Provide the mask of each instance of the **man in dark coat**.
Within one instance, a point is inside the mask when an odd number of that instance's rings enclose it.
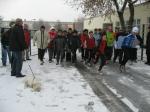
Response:
[[[147,61],[145,64],[150,65],[150,26],[148,27],[149,31],[147,35],[146,45],[146,49]]]
[[[65,39],[62,35],[62,30],[60,30],[59,29],[58,34],[55,40],[54,41],[54,48],[56,52],[56,61],[57,61],[56,65],[57,65],[61,62],[59,61],[63,62],[64,54],[65,43]]]
[[[23,25],[23,23],[22,19],[18,19],[20,18],[16,19],[16,22],[14,27],[12,28],[10,38],[10,50],[12,51],[12,55],[11,68],[11,76],[22,77],[26,76],[21,73],[23,62],[22,55],[22,51],[24,51],[27,47],[25,41],[24,33],[22,25]]]
[[[72,29],[70,28],[69,27],[68,32],[66,40],[66,61],[69,62],[71,61],[71,45],[70,40],[72,37]]]
[[[73,36],[70,38],[71,48],[72,59],[72,63],[75,63],[76,59],[76,52],[77,50],[80,46],[80,40],[78,34],[78,33],[75,29],[73,32]]]

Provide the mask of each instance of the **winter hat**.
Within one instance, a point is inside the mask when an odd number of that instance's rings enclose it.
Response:
[[[53,27],[51,27],[50,30],[55,30],[55,28]]]
[[[139,32],[139,29],[137,27],[133,27],[132,32],[137,33]]]

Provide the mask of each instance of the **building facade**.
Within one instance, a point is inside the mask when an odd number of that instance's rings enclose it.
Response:
[[[132,25],[139,27],[141,36],[142,36],[143,30],[145,35],[144,37],[145,37],[148,30],[147,28],[150,24],[150,3],[149,1],[144,3],[143,3],[136,6],[135,7],[135,15],[134,24]],[[108,25],[111,24],[111,26],[112,24],[114,31],[116,27],[120,27],[120,24],[119,19],[117,13],[116,13],[110,17],[112,18],[110,19],[100,16],[94,17],[95,18],[85,19],[84,24],[84,28],[86,28],[90,30],[94,30],[96,28],[104,28]],[[126,8],[124,14],[125,22],[126,26],[128,26],[129,14],[129,10],[130,9]],[[144,28],[143,26],[144,24]]]

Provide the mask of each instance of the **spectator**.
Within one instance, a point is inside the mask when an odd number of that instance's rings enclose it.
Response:
[[[22,53],[27,47],[26,44],[24,35],[23,26],[22,27],[23,22],[22,19],[16,19],[16,23],[14,27],[13,27],[11,31],[10,40],[9,45],[10,43],[10,50],[12,51],[12,55],[11,70],[11,76],[22,77],[26,76],[21,73],[21,72],[23,64]]]
[[[147,62],[144,64],[150,65],[150,27],[149,25],[148,30],[149,30],[147,34],[146,47]]]
[[[42,25],[40,28],[41,29],[37,31],[34,36],[33,40],[34,46],[36,42],[38,50],[38,59],[40,60],[40,64],[43,65],[44,64],[44,60],[43,60],[45,53],[46,49],[48,46],[48,44],[50,40],[48,34],[49,33],[45,31],[45,26]]]
[[[109,26],[107,31],[106,34],[107,47],[106,50],[106,60],[111,60],[111,59],[113,52],[113,47],[115,38],[115,34],[112,29],[112,26]]]
[[[26,60],[31,60],[29,57],[30,45],[31,37],[30,36],[30,32],[28,28],[28,25],[26,24],[24,24],[24,30],[25,40],[27,47],[28,48],[24,50],[23,54],[23,58],[24,62]]]
[[[15,22],[10,22],[9,27],[10,25],[10,29],[5,32],[3,27],[2,31],[1,29],[1,39],[2,53],[2,62],[3,66],[6,66],[7,60],[7,56],[8,54],[9,63],[11,63],[11,54],[9,46],[10,38],[11,31],[13,26],[14,26]]]
[[[49,35],[50,41],[48,45],[48,51],[49,59],[49,63],[53,62],[52,61],[52,60],[54,53],[54,41],[56,37],[57,34],[54,27],[53,26],[50,30]]]
[[[58,34],[54,42],[54,48],[56,52],[56,62],[57,60],[56,65],[57,65],[61,62],[63,62],[64,56],[65,43],[65,39],[62,35],[62,30],[58,30]]]

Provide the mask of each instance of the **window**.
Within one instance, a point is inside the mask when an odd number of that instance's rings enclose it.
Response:
[[[140,19],[137,19],[137,23],[135,24],[140,25],[141,21]]]

